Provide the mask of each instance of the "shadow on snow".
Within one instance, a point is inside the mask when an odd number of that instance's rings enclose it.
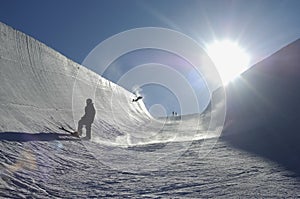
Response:
[[[0,141],[22,142],[39,141],[52,141],[56,140],[63,141],[79,141],[79,139],[75,138],[72,136],[67,134],[57,133],[46,133],[44,132],[32,134],[33,133],[17,132],[1,132],[0,135]]]

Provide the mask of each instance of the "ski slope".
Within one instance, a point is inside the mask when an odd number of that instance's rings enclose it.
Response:
[[[1,24],[1,109],[1,122],[0,131],[11,131],[32,132],[57,131],[58,127],[69,125],[75,129],[78,121],[84,113],[85,101],[88,98],[93,99],[97,112],[93,132],[100,129],[110,130],[110,125],[115,124],[115,128],[121,127],[129,131],[128,127],[139,122],[145,123],[152,119],[146,110],[144,105],[141,101],[137,103],[131,103],[131,99],[135,96],[122,88],[108,81],[82,66],[77,64],[32,38]],[[118,99],[115,104],[113,99]]]
[[[92,98],[96,109],[96,115],[92,129],[94,141],[114,145],[121,145],[126,146],[151,142],[156,142],[165,141],[163,138],[153,139],[157,132],[163,128],[164,120],[160,121],[151,117],[141,100],[133,103],[134,95],[121,87],[105,79],[84,67],[72,61],[50,48],[32,38],[1,23],[1,93],[0,101],[1,121],[0,130],[5,133],[5,131],[34,133],[39,132],[58,131],[58,127],[76,129],[78,120],[83,116],[86,99]],[[182,120],[190,125],[178,125],[183,131],[189,128],[197,128],[193,124],[202,117],[198,115],[192,118]],[[185,135],[187,139],[192,139],[195,133],[189,136]],[[208,129],[204,125],[203,130]],[[152,138],[147,141],[147,137]],[[180,137],[176,139],[180,142]]]
[[[210,123],[212,115],[220,110],[210,105],[202,115],[197,114],[175,118],[152,118],[142,101],[132,103],[133,94],[67,58],[59,53],[30,37],[5,25],[0,23],[0,139],[0,198],[61,198],[124,197],[135,198],[146,197],[150,198],[165,197],[225,197],[298,197],[299,184],[294,175],[274,163],[230,147],[224,142],[217,139],[220,135],[220,123]],[[92,141],[84,141],[71,136],[59,128],[76,129],[78,121],[84,113],[85,102],[87,98],[92,98],[96,109],[96,117],[92,127]],[[217,104],[222,111],[224,104]]]
[[[154,119],[148,112],[142,100],[131,102],[136,96],[123,88],[105,79],[81,65],[75,63],[59,53],[30,37],[1,23],[1,87],[0,108],[1,116],[0,132],[24,132],[28,134],[54,132],[64,133],[61,128],[72,131],[77,129],[77,123],[84,114],[86,99],[92,98],[96,110],[96,114],[92,128],[92,142],[83,142],[88,150],[111,167],[122,169],[131,170],[126,161],[116,163],[110,159],[113,146],[115,156],[121,158],[125,156],[135,162],[138,161],[141,168],[152,168],[147,161],[157,159],[162,154],[173,154],[161,159],[159,163],[168,163],[177,157],[191,144],[192,140],[218,137],[221,131],[216,124],[210,125],[212,105],[208,106],[205,114],[201,115],[197,114],[180,118],[166,118]],[[152,144],[154,143],[169,143],[161,151],[149,154],[145,157],[144,153],[128,150],[126,148],[138,145]],[[182,142],[184,146],[175,146],[174,142]]]

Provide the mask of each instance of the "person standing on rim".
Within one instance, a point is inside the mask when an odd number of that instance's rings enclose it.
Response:
[[[82,135],[82,131],[83,125],[85,126],[86,130],[86,139],[91,139],[91,126],[94,120],[96,112],[94,106],[92,102],[92,99],[87,99],[86,102],[85,113],[78,122],[78,131],[77,129],[78,136],[80,136]]]

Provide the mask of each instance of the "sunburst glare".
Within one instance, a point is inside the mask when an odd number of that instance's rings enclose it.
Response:
[[[218,71],[224,84],[226,84],[230,81],[234,79],[236,77],[246,69],[247,69],[249,64],[250,58],[248,54],[236,43],[228,40],[223,40],[225,41],[217,41],[207,47],[207,51],[208,55],[212,60],[217,68]]]

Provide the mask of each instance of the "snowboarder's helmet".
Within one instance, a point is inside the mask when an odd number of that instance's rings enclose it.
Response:
[[[87,104],[91,104],[92,103],[92,99],[88,98],[86,101]]]

